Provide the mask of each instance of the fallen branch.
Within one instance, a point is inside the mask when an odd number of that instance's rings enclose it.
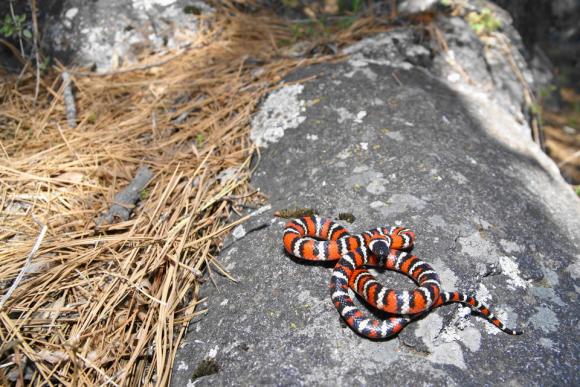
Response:
[[[70,74],[65,71],[61,74],[63,81],[63,98],[64,98],[67,121],[69,128],[76,128],[77,125],[76,120],[77,115],[74,95],[72,89],[72,84]]]
[[[125,189],[115,195],[114,203],[106,213],[100,216],[96,223],[97,228],[101,226],[104,222],[108,224],[112,223],[114,218],[117,217],[124,221],[128,220],[132,212],[134,206],[140,198],[140,193],[147,185],[153,176],[152,172],[148,167],[144,166],[139,168],[135,177],[134,178]]]

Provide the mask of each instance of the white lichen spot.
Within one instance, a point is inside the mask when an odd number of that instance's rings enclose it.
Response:
[[[342,160],[344,160],[350,157],[351,153],[350,150],[346,149],[343,149],[342,151],[338,153],[336,157]]]
[[[386,188],[384,184],[386,180],[381,178],[377,178],[377,179],[370,182],[366,187],[367,192],[372,193],[370,194],[378,195],[383,193],[386,192]]]
[[[235,227],[232,233],[232,234],[235,239],[239,239],[243,238],[246,234],[246,233],[245,229],[243,225],[238,225],[240,226]]]
[[[440,259],[438,258],[432,261],[433,266],[438,273],[443,284],[445,284],[445,291],[452,291],[456,290],[457,283],[459,282],[459,279],[453,270],[452,270]]]
[[[446,227],[447,224],[442,216],[438,215],[432,215],[427,219],[430,225],[434,227]]]
[[[363,118],[367,115],[367,112],[365,111],[359,111],[361,112],[357,113],[356,118],[354,120],[355,123],[362,123]]]
[[[462,344],[472,352],[475,352],[479,350],[481,345],[481,334],[479,330],[472,325],[464,314],[462,313],[456,313],[453,319],[453,323],[446,327],[445,327],[436,340],[446,343],[457,342]],[[470,314],[470,310],[467,311],[468,315]]]
[[[416,336],[420,338],[428,348],[430,352],[427,358],[430,362],[441,364],[447,364],[455,366],[461,369],[466,369],[466,364],[463,356],[463,352],[459,343],[452,341],[447,342],[442,339],[440,333],[443,326],[443,319],[435,313],[431,313],[425,318],[421,320],[417,323],[417,327],[415,331]]]
[[[466,184],[468,181],[468,179],[462,174],[456,171],[452,171],[451,174],[452,179],[456,181],[459,184]]]
[[[540,338],[539,341],[540,345],[545,348],[549,350],[555,350],[555,342],[548,338]]]
[[[369,150],[368,149],[368,143],[366,142],[361,142],[360,145],[361,149],[365,151]]]
[[[398,6],[398,12],[402,14],[412,14],[429,11],[439,0],[418,0],[420,1],[414,0],[416,1],[407,1],[401,2]]]
[[[378,209],[382,207],[386,207],[387,206],[384,202],[380,201],[372,201],[374,202],[370,203],[370,207],[374,209]]]
[[[178,365],[178,371],[188,370],[189,369],[188,364],[183,361],[180,361]]]
[[[544,279],[553,287],[553,286],[557,286],[559,283],[559,278],[557,272],[554,271],[546,268],[543,268],[544,275]]]
[[[310,141],[314,141],[318,140],[318,136],[315,134],[307,134],[306,137],[306,139]]]
[[[485,285],[480,283],[477,291],[476,292],[476,298],[482,302],[486,304],[488,304],[492,301],[492,297],[491,294]]]
[[[355,118],[354,114],[350,113],[347,109],[343,107],[340,107],[335,110],[338,114],[337,122],[340,124],[346,121],[347,120],[354,120]]]
[[[400,142],[404,141],[404,137],[402,133],[398,131],[390,131],[384,134],[386,135],[386,136],[398,142]]]
[[[529,283],[524,280],[520,275],[520,271],[518,266],[516,262],[508,257],[504,256],[500,256],[499,261],[503,274],[509,277],[507,281],[508,284],[507,288],[513,290],[519,287],[525,289],[529,286]]]
[[[468,236],[459,238],[459,242],[461,245],[461,252],[468,255],[476,258],[480,261],[487,263],[496,263],[494,257],[498,256],[496,249],[496,245],[482,238],[481,234],[479,232],[475,232]]]
[[[575,280],[579,279],[580,277],[580,257],[577,256],[577,260],[566,268],[566,271],[570,273],[571,277]]]
[[[72,19],[78,14],[79,10],[79,9],[74,7],[69,9],[68,9],[65,14],[65,18],[70,20]]]
[[[421,199],[409,194],[394,194],[389,198],[388,203],[396,206],[403,211],[410,209],[421,210],[425,208],[426,202]]]
[[[228,299],[224,299],[220,304],[220,306],[225,306],[227,305],[229,301]]]
[[[500,244],[505,252],[508,253],[520,252],[522,251],[522,247],[516,243],[512,241],[501,239]]]
[[[293,129],[299,126],[306,118],[300,114],[305,111],[305,102],[298,99],[298,95],[302,92],[304,85],[291,85],[282,88],[270,94],[257,113],[252,120],[252,129],[249,137],[259,146],[267,147],[268,143],[274,143],[280,140],[284,136],[284,132],[288,129]]]
[[[301,303],[306,303],[311,302],[314,298],[311,293],[307,290],[301,290],[296,297],[297,300]]]
[[[545,306],[539,306],[541,307],[536,307],[537,313],[532,316],[529,320],[532,325],[537,328],[547,333],[549,333],[557,331],[559,325],[559,321],[555,312]]]
[[[456,83],[456,82],[460,81],[461,78],[459,74],[454,72],[452,72],[447,76],[447,80],[452,83]]]
[[[176,0],[133,0],[133,7],[138,9],[151,10],[152,10],[155,5],[161,6],[164,7],[168,6],[176,2]]]
[[[384,193],[386,190],[385,186],[389,182],[383,176],[381,172],[374,171],[370,169],[366,166],[361,166],[354,168],[353,173],[346,177],[346,184],[357,189],[364,186],[368,192],[375,195]]]
[[[364,68],[356,68],[352,71],[344,74],[345,78],[352,78],[356,73],[360,72],[367,77],[370,81],[374,82],[377,80],[378,76],[374,71],[367,67],[362,67]]]
[[[219,347],[217,345],[209,351],[208,358],[215,358],[217,355]]]
[[[460,332],[460,340],[471,352],[475,352],[479,350],[481,346],[481,334],[480,330],[473,327],[467,327]]]

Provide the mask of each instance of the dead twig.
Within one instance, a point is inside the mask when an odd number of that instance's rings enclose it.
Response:
[[[38,33],[39,35],[37,16],[37,11],[36,0],[31,0],[31,9],[33,32],[33,47],[35,58],[35,71],[36,79],[35,86],[34,103],[36,104],[38,97],[40,89],[41,78],[40,75],[40,59],[38,41]]]
[[[32,259],[40,247],[43,240],[48,229],[46,225],[41,223],[35,219],[35,221],[41,228],[34,244],[29,254],[28,255],[22,268],[18,275],[13,282],[11,286],[8,290],[0,300],[0,309],[1,311],[6,301],[10,298],[12,294],[19,285],[29,271]]]
[[[72,87],[72,83],[70,75],[67,71],[62,72],[63,88],[63,96],[64,98],[67,121],[69,128],[76,128],[77,125],[76,120],[77,115],[75,101],[73,92]]]
[[[134,178],[125,189],[115,195],[114,203],[106,213],[100,216],[96,223],[97,228],[101,226],[104,223],[112,223],[115,217],[117,217],[124,221],[128,220],[132,212],[133,207],[138,200],[140,199],[141,191],[146,187],[153,176],[153,172],[146,166],[142,166],[137,172]]]

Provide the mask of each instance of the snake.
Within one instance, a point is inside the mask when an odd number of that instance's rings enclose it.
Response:
[[[409,323],[422,317],[434,309],[446,304],[459,303],[467,306],[502,331],[511,335],[520,335],[524,331],[508,328],[490,311],[489,307],[474,297],[458,291],[443,291],[439,274],[430,264],[421,260],[410,252],[415,240],[415,232],[403,227],[380,227],[358,234],[353,234],[336,222],[313,215],[291,220],[285,226],[283,234],[283,245],[287,253],[302,260],[335,262],[329,286],[331,299],[340,315],[351,329],[360,335],[372,339],[385,339],[397,334]],[[368,271],[368,267],[397,271],[411,278],[418,286],[412,290],[397,290],[388,288],[380,284],[374,275]],[[385,318],[374,317],[357,307],[349,293],[349,289],[353,290],[370,306],[389,315]]]

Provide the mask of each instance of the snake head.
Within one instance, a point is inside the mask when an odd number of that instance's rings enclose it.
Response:
[[[372,239],[369,243],[369,247],[371,251],[378,259],[380,266],[384,266],[388,257],[391,245],[391,238],[388,236],[379,236],[381,237],[376,237]]]

